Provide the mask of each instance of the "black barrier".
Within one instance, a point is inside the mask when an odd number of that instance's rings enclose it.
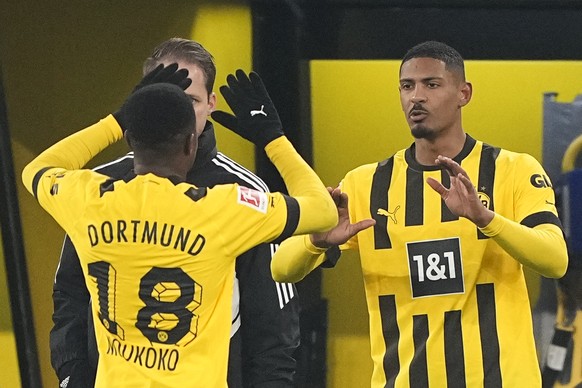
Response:
[[[304,5],[309,4],[340,6],[379,8],[393,7],[404,8],[476,8],[531,9],[575,9],[582,8],[582,2],[579,0],[251,0],[251,3],[264,3],[284,5],[290,8],[299,8]]]
[[[11,141],[8,125],[7,111],[4,90],[2,80],[2,73],[0,68],[0,222],[2,233],[2,239],[6,270],[7,284],[9,289],[13,327],[18,355],[21,384],[23,388],[37,388],[42,387],[32,311],[26,262],[22,234],[14,168],[12,156]]]

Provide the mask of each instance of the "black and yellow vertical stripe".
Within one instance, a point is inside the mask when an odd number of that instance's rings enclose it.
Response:
[[[488,388],[497,388],[503,386],[500,362],[500,352],[496,318],[495,290],[493,284],[481,284],[476,286],[479,329],[484,376],[483,387]],[[445,357],[446,378],[448,387],[462,388],[467,387],[465,360],[465,351],[461,310],[444,311],[444,341],[442,345]],[[383,335],[386,351],[384,358],[384,371],[386,379],[386,387],[394,387],[400,368],[399,348],[400,332],[397,321],[396,295],[380,295],[378,299],[382,322]],[[412,330],[414,349],[414,355],[409,365],[409,383],[411,388],[429,388],[429,383],[427,347],[431,326],[428,314],[419,314],[412,317]]]

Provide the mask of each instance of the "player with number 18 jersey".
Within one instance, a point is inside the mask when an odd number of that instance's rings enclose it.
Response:
[[[117,181],[94,171],[77,169],[102,148],[121,138],[121,130],[112,115],[98,123],[54,145],[27,166],[22,175],[27,188],[69,235],[79,255],[88,289],[91,295],[97,342],[100,354],[96,386],[151,387],[225,387],[233,289],[235,258],[257,244],[286,237],[306,229],[321,228],[321,214],[316,214],[315,197],[328,201],[329,197],[319,179],[300,158],[285,137],[276,138],[266,148],[267,154],[279,156],[277,167],[282,167],[290,185],[312,191],[303,197],[292,197],[277,193],[264,193],[234,184],[217,186],[208,189],[149,173]],[[333,204],[330,200],[327,215],[335,215]],[[328,228],[333,225],[334,218],[327,217]]]

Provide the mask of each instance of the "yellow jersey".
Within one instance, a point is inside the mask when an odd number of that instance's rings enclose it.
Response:
[[[377,225],[361,232],[345,244],[341,249],[357,249],[360,255],[370,320],[371,344],[374,365],[372,387],[539,387],[541,383],[533,335],[531,311],[522,265],[468,220],[453,215],[436,192],[426,182],[427,177],[433,177],[448,187],[449,175],[438,166],[423,166],[415,161],[413,146],[380,163],[362,166],[348,173],[342,182],[342,191],[348,194],[351,222],[374,217]],[[485,206],[504,217],[532,228],[542,224],[560,225],[554,203],[554,194],[547,176],[540,164],[531,156],[511,152],[487,145],[468,136],[463,150],[455,159],[467,172]]]
[[[92,301],[92,309],[99,352],[99,363],[96,380],[96,387],[226,387],[227,364],[235,258],[259,243],[285,238],[297,233],[332,227],[337,220],[333,203],[320,180],[299,157],[284,136],[272,141],[267,148],[298,195],[305,189],[305,195],[294,198],[280,193],[267,193],[234,184],[203,188],[173,179],[149,174],[118,181],[90,170],[77,169],[99,150],[121,137],[121,129],[110,115],[100,122],[54,145],[29,164],[22,173],[25,186],[69,235],[78,253]],[[322,209],[321,205],[328,206],[324,222],[313,210]]]

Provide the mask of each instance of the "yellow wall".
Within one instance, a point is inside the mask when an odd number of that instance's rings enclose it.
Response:
[[[34,317],[43,384],[47,387],[58,385],[50,364],[48,338],[52,322],[52,284],[64,233],[23,188],[20,182],[20,173],[24,165],[41,151],[61,138],[99,119],[118,107],[141,77],[141,64],[156,44],[173,36],[197,39],[214,54],[219,72],[216,86],[224,84],[226,73],[240,67],[251,70],[251,29],[250,12],[245,1],[177,0],[170,2],[147,0],[133,0],[113,2],[43,1],[24,0],[20,1],[0,0],[0,54],[18,187]],[[251,144],[219,128],[217,134],[221,150],[250,168],[254,168],[254,154]],[[119,143],[97,157],[90,167],[126,152],[126,145]],[[6,377],[11,364],[1,362],[0,386],[7,384]],[[0,312],[9,309],[1,299]],[[12,356],[2,344],[3,356]],[[224,109],[224,104],[219,96],[219,108]]]
[[[191,36],[205,45],[215,58],[217,69],[217,79],[215,88],[218,98],[217,109],[230,111],[219,92],[219,86],[224,85],[227,74],[234,73],[238,68],[247,71],[252,70],[252,26],[249,6],[241,5],[235,7],[231,4],[216,4],[209,0],[207,5],[200,7],[193,23]],[[216,132],[219,149],[235,160],[254,171],[254,147],[250,142],[243,140],[237,135],[217,125]]]
[[[20,386],[20,379],[18,365],[18,359],[16,353],[16,346],[11,317],[11,312],[6,273],[4,262],[3,244],[1,238],[0,241],[0,350],[0,365],[2,365],[2,373],[0,379],[0,386],[5,386],[16,387]],[[0,230],[0,237],[3,235]]]
[[[347,171],[359,165],[385,159],[399,149],[410,146],[412,139],[400,108],[398,89],[398,75],[399,61],[312,61],[310,65],[314,166],[326,185],[336,185]],[[464,129],[473,136],[494,145],[521,152],[528,152],[541,161],[542,135],[542,97],[544,92],[559,92],[558,101],[569,102],[582,91],[582,62],[548,61],[466,61],[467,79],[474,84],[473,101],[464,110]],[[368,386],[372,367],[369,351],[367,313],[358,256],[342,257],[336,269],[323,271],[323,294],[329,301],[328,367],[328,386],[335,388]],[[536,299],[539,278],[528,272],[531,299]]]

